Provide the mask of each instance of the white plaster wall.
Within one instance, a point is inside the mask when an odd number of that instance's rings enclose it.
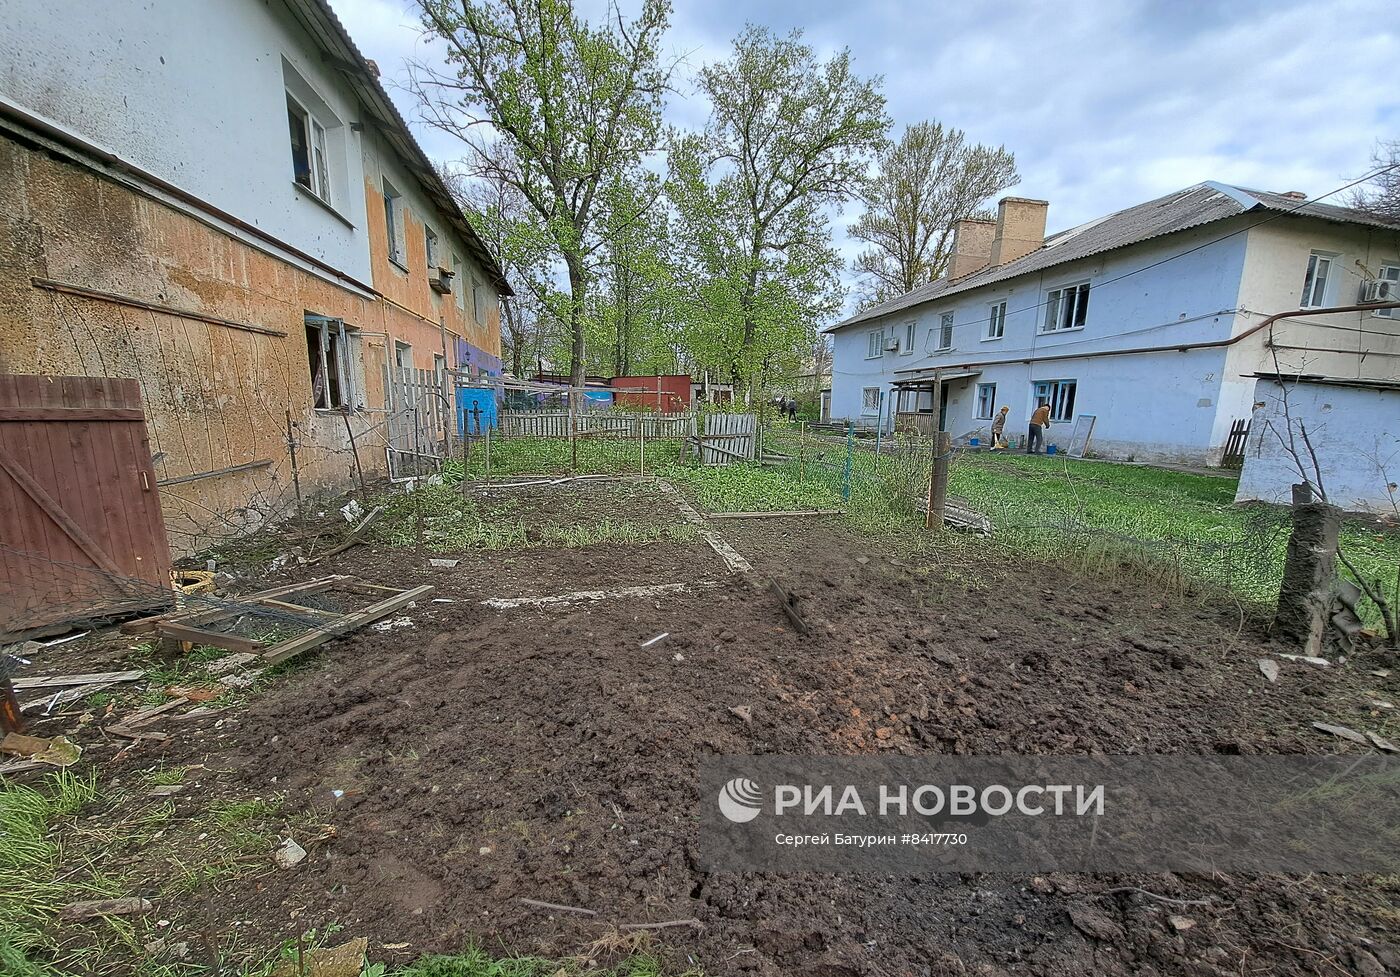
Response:
[[[359,114],[343,84],[279,4],[247,0],[3,0],[4,29],[0,31],[0,97],[69,130],[366,283],[370,280],[359,135],[349,129]],[[334,205],[350,227],[293,184],[282,58],[286,58],[344,124],[328,133],[330,155],[341,160]]]
[[[1236,327],[1237,335],[1269,315],[1298,309],[1309,256],[1313,250],[1336,253],[1325,295],[1326,305],[1341,306],[1358,303],[1362,283],[1385,265],[1400,265],[1400,233],[1354,225],[1343,225],[1306,218],[1284,217],[1250,229],[1239,303],[1253,314],[1242,316]],[[1335,377],[1391,380],[1400,377],[1400,312],[1391,318],[1368,311],[1281,320],[1271,330],[1274,347],[1269,347],[1270,330],[1249,337],[1232,349],[1230,371],[1245,378],[1259,372],[1303,373]]]
[[[1284,397],[1287,390],[1287,409],[1296,443],[1311,478],[1313,470],[1300,434],[1304,427],[1319,460],[1322,485],[1330,502],[1350,510],[1393,514],[1396,510],[1386,486],[1400,481],[1400,390],[1384,390],[1304,383],[1281,384],[1272,380],[1258,380],[1255,397],[1262,406],[1255,411],[1236,501],[1256,500],[1284,504],[1290,501],[1292,485],[1302,480],[1298,465],[1285,445],[1289,425],[1284,415]]]
[[[858,418],[861,387],[879,382],[887,389],[899,370],[941,367],[949,371],[982,370],[981,378],[956,382],[949,395],[948,429],[956,438],[990,424],[974,418],[976,383],[997,382],[999,402],[1012,407],[1007,431],[1022,435],[1032,406],[1034,381],[1071,378],[1077,381],[1076,413],[1097,413],[1093,450],[1108,457],[1195,462],[1217,459],[1232,418],[1249,415],[1236,390],[1221,404],[1225,375],[1225,349],[1089,357],[1074,354],[1223,340],[1236,328],[1236,310],[1245,254],[1245,234],[1227,235],[1245,225],[1234,219],[973,290],[834,333],[833,418]],[[1084,329],[1046,335],[1039,332],[1047,293],[1062,284],[1090,280],[1090,306]],[[866,360],[866,333],[875,328],[899,332],[910,319],[916,321],[916,348],[912,354],[885,353],[879,360]],[[1008,304],[1004,337],[993,341],[984,338],[991,305],[1004,301]],[[953,349],[936,351],[941,313],[954,312]],[[1066,444],[1072,424],[1055,424],[1051,440]]]

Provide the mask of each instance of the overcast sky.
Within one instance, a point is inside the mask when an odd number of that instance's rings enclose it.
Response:
[[[850,46],[858,72],[881,75],[895,134],[911,123],[930,118],[963,129],[973,141],[1004,145],[1015,153],[1022,180],[1014,194],[1049,200],[1049,231],[1059,230],[1207,179],[1261,189],[1322,194],[1364,173],[1377,138],[1400,138],[1400,25],[1395,0],[1071,0],[944,3],[831,0],[677,0],[667,46],[692,69],[726,56],[730,43],[747,20],[781,31],[800,28],[819,53]],[[376,60],[406,119],[417,120],[417,107],[401,87],[405,57],[432,57],[408,0],[331,0],[364,55]],[[685,80],[668,107],[669,122],[699,128],[708,109]],[[452,138],[414,124],[428,154],[447,161],[462,157]],[[844,236],[850,212],[836,221],[837,241],[849,259],[859,248]],[[624,10],[636,9],[636,0],[620,0]]]

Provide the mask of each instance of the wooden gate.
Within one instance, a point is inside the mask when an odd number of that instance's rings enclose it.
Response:
[[[388,461],[390,477],[394,479],[412,478],[438,472],[445,449],[448,427],[453,413],[443,376],[428,370],[386,367]]]
[[[170,556],[137,381],[129,379],[0,375],[0,643],[74,621],[100,618],[168,605],[171,601]]]
[[[1250,421],[1246,419],[1237,419],[1232,424],[1231,430],[1226,442],[1220,465],[1226,468],[1240,469],[1243,465],[1250,427]]]

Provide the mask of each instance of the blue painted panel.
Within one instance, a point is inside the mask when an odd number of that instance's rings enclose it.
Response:
[[[496,392],[493,388],[457,387],[456,394],[457,422],[459,435],[465,433],[476,434],[498,425],[496,397]]]
[[[584,395],[585,399],[595,404],[602,405],[611,405],[613,401],[613,394],[609,391],[595,391],[585,390]]]

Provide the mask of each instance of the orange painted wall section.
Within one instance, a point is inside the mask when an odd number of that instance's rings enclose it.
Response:
[[[412,343],[416,367],[431,370],[433,354],[442,352],[442,331],[419,312],[434,301],[404,281],[391,301],[355,291],[265,252],[192,216],[45,149],[0,133],[0,212],[6,216],[6,234],[0,242],[0,373],[130,377],[140,382],[158,478],[165,480],[258,461],[270,463],[254,470],[209,477],[161,489],[171,546],[177,554],[194,553],[253,528],[273,512],[286,511],[293,496],[286,418],[295,423],[299,477],[306,495],[352,487],[357,460],[368,478],[386,474],[383,371],[395,338]],[[358,409],[349,413],[314,409],[304,314],[338,317],[359,332]],[[36,287],[35,277],[285,333],[269,335]],[[420,228],[416,258],[421,269],[423,260]]]
[[[432,369],[432,352],[442,353],[438,325],[440,318],[449,335],[448,350],[449,365],[454,368],[463,365],[456,362],[453,336],[460,337],[476,348],[499,359],[500,353],[499,310],[494,300],[487,303],[486,323],[478,323],[474,320],[470,276],[470,256],[461,253],[467,281],[453,281],[453,294],[440,295],[430,287],[423,219],[405,204],[401,204],[407,272],[390,259],[383,193],[372,182],[366,181],[365,188],[373,286],[390,302],[426,320],[396,338],[413,346],[414,367],[422,369]],[[439,262],[451,271],[453,249],[443,226],[433,224],[439,239]],[[456,294],[458,288],[464,289],[465,308],[458,309]]]

